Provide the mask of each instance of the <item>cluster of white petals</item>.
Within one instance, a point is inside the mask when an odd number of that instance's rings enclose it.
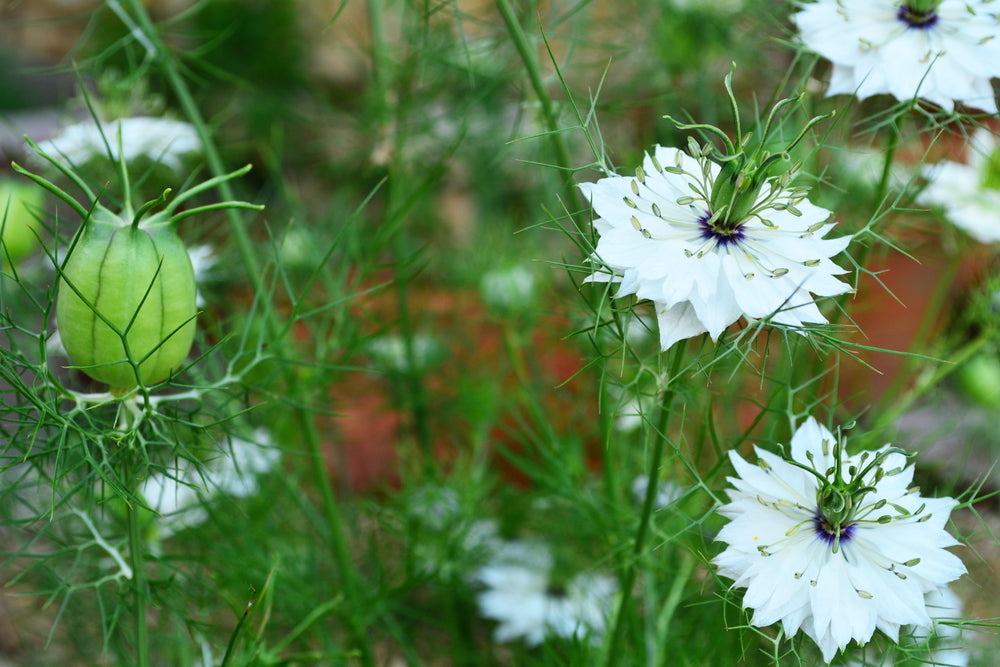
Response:
[[[39,150],[50,155],[63,157],[73,165],[80,165],[96,158],[109,158],[119,160],[119,137],[125,161],[130,162],[142,156],[176,170],[181,168],[183,156],[201,151],[201,142],[194,127],[188,123],[165,118],[143,117],[133,117],[102,123],[99,127],[95,121],[86,121],[65,127],[54,137],[39,143]]]
[[[189,466],[171,472],[150,475],[141,485],[141,493],[147,504],[163,518],[158,524],[158,536],[162,539],[189,527],[203,523],[208,517],[203,501],[217,494],[223,494],[239,498],[252,496],[258,492],[258,477],[273,470],[280,461],[281,451],[272,444],[270,435],[262,428],[254,432],[253,441],[235,437],[229,437],[229,447],[223,449],[220,456],[206,463],[201,471]]]
[[[918,195],[916,201],[923,206],[940,206],[949,221],[982,243],[994,243],[1000,241],[1000,190],[996,186],[1000,174],[992,173],[998,166],[990,157],[1000,151],[1000,142],[994,134],[981,128],[970,138],[967,163],[945,160],[924,167],[923,174],[928,180],[928,184]]]
[[[583,572],[572,576],[559,591],[553,590],[553,557],[545,545],[515,541],[505,543],[490,562],[476,571],[474,579],[486,587],[476,598],[481,615],[499,622],[494,632],[494,640],[501,643],[520,639],[532,646],[540,644],[550,637],[583,638],[596,645],[601,641],[617,588],[615,580],[606,576]]]
[[[991,0],[943,0],[933,9],[921,11],[896,0],[821,0],[803,6],[794,18],[805,46],[831,61],[833,66],[827,95],[854,94],[861,99],[885,92],[902,101],[923,98],[951,112],[956,102],[992,113],[998,113],[990,78],[1000,76],[1000,39],[996,39],[998,30],[997,7]]]
[[[726,235],[714,234],[709,197],[720,167],[706,159],[696,159],[677,149],[657,146],[634,177],[612,176],[579,186],[599,217],[593,224],[600,236],[593,259],[601,265],[587,280],[593,282],[621,282],[616,296],[636,295],[655,304],[662,350],[678,341],[707,332],[714,340],[727,327],[743,316],[791,326],[826,322],[811,295],[832,296],[852,291],[850,286],[833,276],[846,272],[829,259],[845,249],[851,237],[824,239],[834,225],[827,221],[831,212],[810,203],[800,188],[785,189],[776,179],[762,188],[755,210]]]
[[[729,546],[714,560],[720,575],[732,579],[734,588],[745,588],[743,607],[754,609],[751,623],[762,628],[780,621],[788,637],[801,630],[815,641],[827,663],[853,640],[863,645],[877,629],[897,643],[901,625],[933,626],[925,596],[966,572],[960,559],[945,549],[958,543],[944,528],[956,501],[950,498],[926,498],[910,486],[914,469],[906,464],[906,456],[885,447],[877,451],[841,456],[843,472],[854,467],[867,491],[835,539],[823,517],[817,493],[824,486],[816,475],[776,455],[757,448],[758,465],[752,465],[731,450],[730,458],[738,476],[731,478],[730,502],[718,511],[730,520],[717,537]],[[792,439],[790,458],[833,482],[836,465],[834,436],[811,417],[799,427]],[[867,467],[881,455],[880,465]]]

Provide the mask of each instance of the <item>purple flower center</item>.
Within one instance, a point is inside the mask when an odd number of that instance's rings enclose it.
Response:
[[[701,237],[706,240],[714,240],[718,246],[726,247],[738,244],[744,240],[745,236],[741,225],[737,225],[733,227],[727,227],[718,220],[710,224],[711,213],[706,212],[697,220],[701,230]]]
[[[938,22],[938,16],[933,9],[924,10],[914,9],[906,4],[902,4],[897,13],[897,18],[911,28],[927,30],[931,28]]]
[[[829,546],[833,545],[837,536],[836,526],[831,525],[821,514],[816,514],[813,520],[814,532]],[[851,539],[855,530],[855,524],[850,523],[841,527],[839,541],[841,545],[848,543]]]

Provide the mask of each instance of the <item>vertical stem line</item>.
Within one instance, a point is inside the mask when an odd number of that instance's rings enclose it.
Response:
[[[307,386],[296,379],[293,369],[285,368],[285,379],[288,385],[295,418],[301,426],[315,482],[320,492],[336,569],[349,598],[356,599],[359,590],[357,573],[351,560],[342,521],[342,513],[333,493],[333,486],[313,416],[306,407],[310,398]],[[201,142],[209,169],[213,176],[221,176],[227,173],[223,161],[191,92],[153,22],[139,0],[126,0],[144,36],[155,52],[154,57],[175,94],[185,115],[195,128]],[[227,209],[226,214],[249,279],[255,293],[259,294],[265,291],[260,262],[245,224],[235,209]],[[362,664],[371,667],[375,665],[370,639],[355,615],[349,615],[348,623],[351,636],[359,651]],[[265,325],[269,332],[281,331],[282,325],[274,311],[268,310]],[[224,181],[217,185],[224,199],[234,200],[235,196],[229,183]]]
[[[886,150],[879,183],[876,192],[875,200],[878,206],[881,206],[888,193],[889,182],[891,175],[891,171],[900,140],[901,128],[901,117],[897,116],[895,120],[890,126],[890,133]]]
[[[923,354],[930,339],[930,335],[936,319],[941,311],[941,307],[953,283],[962,259],[961,253],[956,252],[949,259],[946,267],[937,281],[912,338],[906,349],[914,353]],[[905,355],[895,375],[881,398],[886,408],[878,412],[885,412],[889,405],[907,398],[908,393],[905,389],[910,375],[921,358]]]
[[[541,105],[543,118],[555,156],[557,166],[569,173],[571,169],[569,154],[558,123],[558,118],[553,102],[546,89],[536,55],[511,5],[509,0],[495,0],[499,11],[527,73],[531,86]],[[562,178],[563,196],[567,207],[573,201],[576,193],[569,178]]]
[[[383,0],[370,0],[368,4],[370,29],[372,42],[372,84],[375,91],[374,97],[378,104],[376,112],[378,128],[388,126],[391,120],[390,110],[394,109],[397,117],[392,135],[394,145],[388,167],[388,177],[384,191],[386,228],[395,229],[391,244],[395,268],[394,285],[397,301],[399,329],[404,345],[404,354],[408,370],[402,377],[402,386],[412,418],[412,429],[423,460],[424,469],[433,478],[439,472],[433,461],[433,447],[429,416],[430,410],[428,394],[422,373],[418,368],[414,339],[415,331],[409,303],[409,287],[412,271],[404,236],[395,225],[395,217],[403,215],[396,207],[399,180],[395,177],[401,170],[399,157],[406,140],[404,116],[407,107],[405,103],[408,96],[405,92],[394,103],[389,98],[390,59],[385,56],[389,50],[383,27]]]
[[[684,356],[685,345],[681,343],[675,346],[674,355],[670,363],[667,385],[662,392],[660,405],[656,424],[649,434],[652,450],[649,462],[648,479],[639,525],[637,529],[632,552],[632,557],[626,568],[621,587],[622,595],[617,613],[612,638],[608,649],[606,665],[613,667],[617,662],[624,631],[626,611],[637,575],[638,565],[644,549],[658,486],[660,470],[664,451],[667,441],[666,433],[676,392],[673,387]]]
[[[137,667],[149,667],[149,662],[147,595],[147,584],[144,567],[145,545],[142,531],[141,510],[134,500],[130,500],[127,504],[127,520],[130,558],[133,577],[136,663]]]

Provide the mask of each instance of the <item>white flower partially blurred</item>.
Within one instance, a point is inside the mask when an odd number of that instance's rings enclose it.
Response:
[[[501,312],[514,312],[526,310],[533,304],[536,289],[534,276],[528,268],[519,265],[507,268],[490,270],[483,275],[480,282],[480,290],[484,301],[489,308]]]
[[[851,237],[823,239],[834,225],[827,221],[831,212],[809,203],[802,189],[786,189],[787,182],[774,179],[762,182],[754,204],[736,220],[712,210],[711,198],[721,167],[705,157],[695,158],[680,150],[658,146],[633,176],[612,176],[579,186],[599,217],[592,222],[600,237],[592,260],[599,266],[585,282],[620,282],[616,297],[631,295],[654,303],[663,351],[678,341],[707,332],[713,340],[740,318],[767,319],[774,323],[794,326],[826,322],[811,295],[832,296],[851,291],[851,287],[833,276],[846,272],[829,259],[847,247]]]
[[[145,157],[176,170],[181,169],[183,156],[200,152],[201,142],[194,127],[188,123],[165,118],[135,117],[97,124],[93,119],[65,127],[55,136],[38,144],[41,151],[54,156],[61,156],[74,165],[81,165],[95,158],[109,158],[119,161],[119,133],[125,161],[130,162],[140,157]]]
[[[405,509],[408,519],[420,530],[410,548],[424,574],[436,574],[445,578],[457,576],[468,579],[470,569],[483,563],[489,554],[494,553],[503,546],[497,521],[490,519],[473,518],[464,510],[457,493],[452,488],[441,486],[428,486],[415,489],[405,498]]]
[[[422,334],[416,334],[411,338],[412,352],[412,364],[407,352],[406,342],[401,336],[388,334],[370,340],[367,345],[367,351],[375,364],[380,370],[397,373],[418,373],[426,370],[436,362],[443,354],[443,349],[439,342],[430,335]]]
[[[521,639],[530,646],[541,644],[550,636],[588,639],[593,644],[599,644],[617,591],[616,581],[610,577],[582,572],[568,579],[564,587],[555,588],[552,581],[553,557],[546,546],[515,541],[504,545],[493,560],[476,572],[474,578],[487,587],[476,598],[482,616],[498,621],[493,640],[501,643]]]
[[[827,95],[856,94],[859,99],[882,93],[892,94],[900,102],[921,97],[951,112],[956,102],[992,113],[998,113],[990,78],[1000,76],[1000,42],[997,38],[997,6],[990,0],[943,0],[934,7],[926,8],[928,2],[900,2],[896,0],[820,0],[814,3],[803,3],[801,11],[793,16],[805,45],[832,62],[833,67]]]
[[[744,0],[671,0],[671,4],[675,7],[682,9],[691,9],[708,10],[721,13],[733,13],[742,9],[744,4]]]
[[[931,658],[935,663],[957,667],[964,667],[969,664],[970,656],[963,640],[962,631],[951,623],[962,620],[963,608],[961,599],[947,586],[941,586],[927,593],[925,597],[928,613],[932,620],[932,625],[915,628],[913,634],[915,640],[932,642]]]
[[[256,429],[252,441],[233,436],[229,438],[229,446],[222,448],[221,455],[206,463],[200,472],[193,467],[185,467],[166,473],[151,474],[143,483],[140,490],[148,506],[162,517],[157,526],[157,534],[162,539],[205,521],[208,515],[203,503],[218,493],[242,498],[254,495],[259,488],[258,477],[274,469],[281,459],[281,451],[274,446],[267,431],[263,429]]]
[[[654,509],[661,509],[666,507],[680,498],[684,494],[684,489],[674,481],[668,479],[666,480],[660,480],[654,499]],[[636,477],[632,485],[632,489],[633,497],[638,505],[644,503],[649,483],[649,476],[644,474]]]
[[[207,244],[192,246],[186,249],[191,260],[195,278],[195,283],[199,286],[196,297],[196,306],[202,309],[205,305],[205,301],[201,291],[200,286],[208,277],[214,269],[218,263],[218,257],[211,245]]]
[[[618,405],[615,415],[615,430],[622,433],[630,433],[640,428],[643,423],[645,414],[643,402],[637,397],[633,396]]]
[[[925,595],[964,574],[965,566],[945,548],[958,543],[945,529],[955,499],[922,497],[912,485],[913,469],[899,450],[887,447],[850,456],[828,430],[809,417],[793,435],[789,461],[756,447],[758,465],[748,463],[732,450],[729,455],[738,477],[731,477],[730,502],[718,511],[730,520],[716,538],[729,546],[713,560],[720,575],[732,579],[734,588],[746,588],[742,605],[754,609],[751,623],[762,628],[780,621],[787,637],[801,630],[815,641],[827,663],[853,640],[863,645],[877,629],[897,643],[901,625],[932,626]]]
[[[945,160],[923,167],[922,174],[929,182],[917,197],[916,202],[923,206],[940,206],[949,221],[982,243],[994,243],[1000,241],[1000,158],[1000,140],[988,130],[979,129],[970,138],[968,164]]]

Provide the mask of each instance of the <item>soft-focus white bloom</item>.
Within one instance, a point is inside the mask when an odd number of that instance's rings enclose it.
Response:
[[[660,480],[654,499],[654,509],[661,509],[671,504],[683,495],[684,489],[674,481],[668,479],[666,480]],[[649,481],[648,475],[643,474],[636,477],[632,485],[632,491],[635,501],[639,504],[644,503]]]
[[[405,498],[404,505],[408,519],[419,531],[411,547],[421,571],[427,574],[436,574],[446,578],[457,574],[469,580],[471,567],[480,565],[504,547],[504,542],[500,536],[499,524],[493,519],[470,518],[460,502],[459,496],[452,488],[441,486],[427,486],[415,489]]]
[[[934,647],[930,657],[935,663],[957,667],[965,667],[970,662],[970,654],[965,648],[962,636],[962,630],[948,623],[961,620],[963,611],[961,599],[947,586],[942,586],[927,593],[925,599],[929,615],[933,621],[930,627],[923,626],[915,629],[913,635],[917,641],[931,639]],[[931,631],[936,639],[930,638]]]
[[[100,124],[100,129],[94,121],[86,121],[65,127],[54,138],[38,143],[41,151],[50,155],[63,157],[76,166],[95,158],[106,158],[110,155],[115,161],[119,159],[119,132],[121,136],[122,151],[127,163],[143,156],[176,170],[181,168],[183,156],[201,151],[201,143],[193,126],[184,122],[164,118],[134,117]]]
[[[832,434],[811,417],[798,428],[791,441],[791,462],[757,447],[758,465],[749,464],[732,450],[729,457],[739,477],[728,478],[735,489],[729,491],[730,502],[718,511],[730,520],[717,537],[730,546],[714,559],[719,574],[734,580],[733,587],[746,589],[742,605],[754,609],[752,624],[762,627],[781,621],[788,637],[801,629],[818,644],[827,663],[853,639],[863,645],[877,628],[897,643],[900,625],[931,626],[925,595],[965,573],[964,564],[944,548],[958,543],[944,528],[956,501],[950,498],[926,498],[910,486],[913,470],[902,453],[888,446],[848,457]]]
[[[802,8],[794,17],[806,46],[832,62],[833,67],[827,95],[856,94],[859,99],[886,92],[902,102],[918,96],[952,112],[955,101],[992,113],[998,110],[989,78],[1000,76],[1000,39],[996,39],[998,30],[997,7],[991,0],[943,0],[933,9],[921,10],[915,2],[901,3],[897,0],[819,0]]]
[[[615,430],[624,433],[628,433],[636,430],[643,424],[645,414],[643,402],[637,397],[633,396],[620,404],[615,415]]]
[[[164,538],[181,530],[204,522],[208,515],[204,507],[204,501],[218,493],[229,495],[240,498],[251,496],[259,490],[257,478],[273,469],[281,459],[281,451],[272,444],[270,436],[264,429],[256,429],[253,442],[236,437],[229,438],[229,448],[223,448],[222,455],[206,463],[201,472],[193,468],[184,468],[173,471],[169,474],[161,473],[151,475],[142,483],[141,492],[148,506],[164,518],[158,525],[158,536]]]
[[[505,544],[490,563],[477,570],[474,578],[487,588],[476,597],[481,615],[499,622],[494,632],[494,641],[505,642],[520,639],[533,646],[542,643],[548,636],[588,638],[594,644],[599,643],[618,587],[613,578],[581,572],[570,579],[562,590],[553,590],[551,575],[554,560],[546,546],[515,541]]]
[[[524,310],[533,303],[535,292],[535,280],[531,271],[526,267],[518,265],[503,269],[497,269],[486,272],[482,277],[480,283],[480,291],[487,306],[500,312]]]
[[[992,243],[1000,241],[1000,177],[998,160],[992,157],[1000,152],[1000,141],[989,131],[981,128],[971,137],[967,164],[946,160],[924,167],[923,174],[928,180],[928,184],[915,200],[922,206],[941,206],[948,220],[982,243]]]
[[[187,252],[191,260],[195,278],[196,285],[200,285],[207,278],[218,263],[218,257],[211,245],[207,244],[203,244],[187,248]],[[197,307],[201,308],[205,306],[205,301],[199,286],[196,296],[196,303]]]
[[[777,180],[763,185],[753,207],[741,219],[724,224],[713,216],[709,202],[720,167],[706,158],[696,159],[679,150],[657,146],[653,155],[648,155],[635,177],[613,176],[579,186],[599,216],[593,223],[600,236],[594,259],[604,265],[586,279],[595,282],[621,282],[616,296],[633,295],[654,302],[663,350],[680,340],[708,332],[714,341],[726,327],[744,316],[792,326],[826,322],[810,295],[832,296],[851,291],[850,286],[832,276],[846,272],[828,259],[845,249],[851,238],[823,239],[834,225],[826,222],[831,212],[809,203],[801,189],[783,189]]]
[[[706,10],[723,13],[736,12],[743,8],[744,0],[671,0],[673,6],[682,9],[693,9]]]
[[[412,368],[407,353],[406,341],[398,335],[384,335],[370,340],[367,345],[367,350],[373,361],[381,370],[394,373],[422,372],[434,364],[444,353],[442,346],[435,338],[425,334],[416,334],[411,339],[413,363]]]
[[[883,151],[866,148],[851,147],[833,152],[837,184],[848,191],[858,188],[866,190],[874,190],[880,181],[885,164],[885,155]],[[898,191],[907,186],[914,178],[915,168],[896,160],[890,167],[888,183],[889,187]]]

